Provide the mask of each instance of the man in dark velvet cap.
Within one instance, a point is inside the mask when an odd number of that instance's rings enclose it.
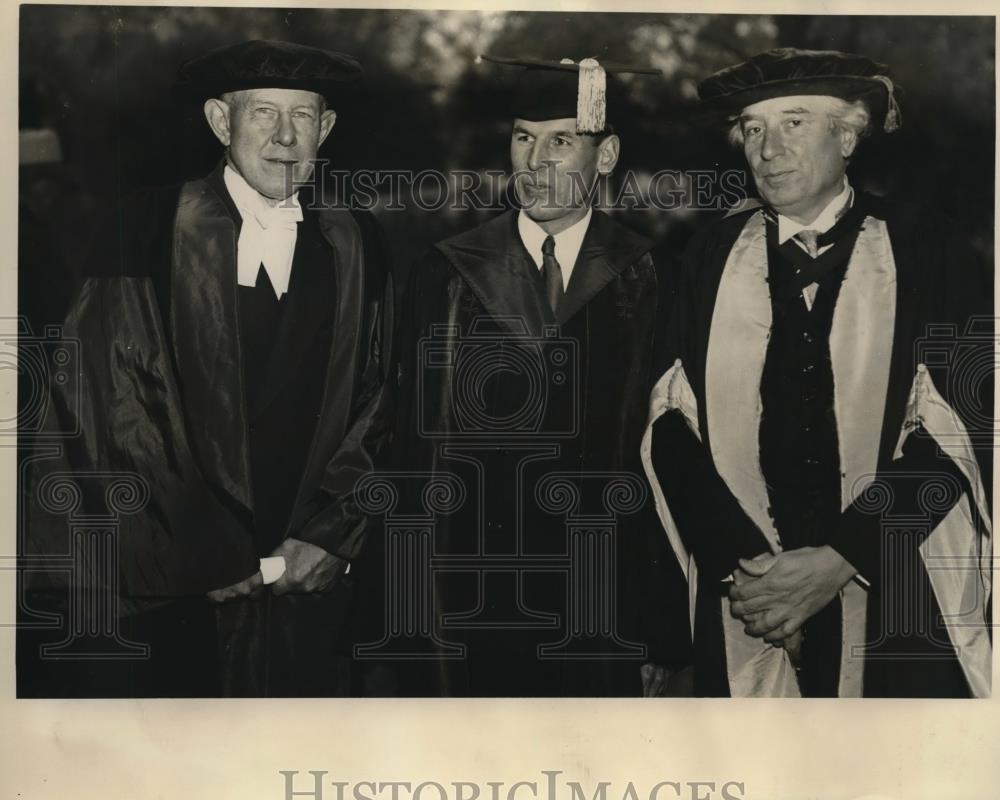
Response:
[[[653,343],[663,314],[660,280],[646,240],[592,205],[592,187],[615,168],[622,142],[613,130],[615,74],[645,71],[587,60],[542,61],[485,57],[486,67],[500,78],[513,78],[510,155],[519,207],[436,245],[415,269],[409,289],[402,350],[399,455],[406,468],[455,475],[466,486],[466,503],[438,519],[433,550],[444,559],[435,579],[435,629],[441,654],[427,683],[411,690],[473,696],[630,695],[662,692],[667,670],[688,657],[685,588],[661,534],[650,540],[638,450],[651,385]],[[398,668],[403,678],[420,674],[420,661]],[[566,508],[556,502],[564,488],[573,499]],[[578,528],[582,519],[593,520],[593,529]]]
[[[66,520],[37,494],[53,471],[130,475],[143,486],[148,501],[122,520],[117,543],[118,567],[96,587],[114,601],[118,639],[150,646],[147,660],[98,660],[75,672],[46,659],[21,675],[25,692],[140,695],[339,695],[350,691],[349,625],[353,591],[350,565],[365,541],[366,518],[352,498],[355,481],[372,468],[388,433],[387,369],[391,319],[391,278],[373,217],[326,205],[311,183],[318,149],[334,127],[340,92],[362,72],[352,56],[286,42],[252,41],[223,48],[183,65],[178,86],[181,97],[198,102],[225,155],[210,175],[169,189],[141,192],[122,203],[104,234],[64,331],[81,342],[83,399],[78,407],[53,385],[60,430],[82,432],[65,445],[64,458],[39,461],[32,484],[29,537],[37,554],[66,553]],[[67,590],[56,574],[36,583],[35,589]],[[84,513],[102,513],[96,498],[86,497]]]
[[[768,51],[707,78],[698,88],[703,103],[745,155],[759,195],[696,236],[686,253],[668,347],[675,362],[654,388],[643,454],[663,526],[694,590],[695,689],[698,694],[745,696],[988,696],[992,654],[989,627],[992,366],[981,374],[969,364],[992,363],[992,274],[929,198],[884,199],[864,193],[846,177],[850,159],[864,137],[889,134],[902,124],[895,87],[886,67],[860,55],[790,49]]]

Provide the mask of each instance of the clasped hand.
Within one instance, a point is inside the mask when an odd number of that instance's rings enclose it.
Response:
[[[279,556],[285,559],[285,572],[271,587],[275,595],[294,593],[326,592],[333,588],[347,569],[348,562],[311,543],[290,538],[285,540],[272,552],[271,556]],[[263,587],[263,577],[259,571],[250,577],[231,586],[208,592],[209,601],[220,603],[257,594]]]
[[[740,559],[729,594],[732,614],[744,623],[747,634],[764,640],[776,646],[797,647],[800,639],[799,631],[804,623],[828,604],[856,573],[855,569],[832,548],[825,546],[820,548],[808,547],[783,552],[777,555],[764,554],[752,559]]]

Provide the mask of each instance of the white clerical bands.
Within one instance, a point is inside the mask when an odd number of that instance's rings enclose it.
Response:
[[[254,287],[262,265],[279,300],[287,292],[297,236],[297,225],[303,218],[296,194],[281,202],[273,205],[248,184],[236,170],[227,164],[224,171],[224,182],[242,218],[237,250],[237,277],[239,286]]]

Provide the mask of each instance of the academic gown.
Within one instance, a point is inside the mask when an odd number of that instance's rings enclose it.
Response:
[[[683,581],[660,537],[650,537],[653,524],[637,459],[657,339],[662,333],[666,281],[653,264],[646,241],[598,210],[594,212],[557,315],[549,308],[541,275],[518,235],[516,210],[436,245],[413,272],[402,327],[400,409],[395,464],[413,486],[402,494],[397,513],[428,514],[427,494],[420,494],[431,478],[450,478],[458,485],[456,502],[434,512],[431,581],[435,651],[422,659],[397,662],[402,693],[461,695],[628,695],[641,693],[640,663],[684,661],[687,650]],[[597,578],[566,570],[571,553],[590,547],[603,553],[587,562]],[[580,610],[580,604],[604,604],[604,623]],[[610,538],[580,532],[589,525],[614,532]]]
[[[860,572],[821,613],[838,623],[834,643],[810,641],[810,619],[803,646],[824,649],[826,691],[843,696],[986,696],[990,693],[991,426],[992,390],[992,280],[980,260],[938,211],[857,194],[863,220],[836,294],[824,363],[813,365],[829,371],[828,397],[836,498],[821,542],[796,541],[801,531],[782,530],[779,512],[802,504],[803,498],[780,496],[766,478],[784,454],[761,449],[782,445],[761,435],[765,401],[774,390],[774,346],[776,285],[763,210],[753,204],[700,231],[685,253],[676,307],[666,339],[674,360],[655,386],[641,452],[661,522],[690,584],[697,694],[743,696],[795,696],[817,692],[784,650],[748,636],[729,610],[727,579],[739,560],[808,544],[832,546]],[[802,442],[789,441],[788,452],[798,452]]]
[[[84,558],[69,572],[45,568],[29,572],[26,586],[36,597],[90,587],[118,614],[118,638],[152,637],[154,669],[142,671],[135,663],[98,662],[93,671],[54,675],[47,691],[58,693],[64,679],[82,694],[337,694],[347,692],[344,666],[349,650],[350,575],[329,594],[272,597],[267,589],[257,598],[211,608],[204,593],[242,581],[257,572],[259,558],[288,536],[314,544],[350,562],[361,552],[369,521],[353,495],[358,479],[372,470],[390,434],[392,381],[387,382],[392,326],[391,276],[373,217],[335,208],[306,208],[297,243],[290,286],[279,314],[269,317],[258,300],[270,289],[262,270],[256,290],[237,286],[236,255],[240,217],[225,188],[221,164],[209,177],[174,188],[137,194],[115,216],[65,323],[64,338],[81,343],[73,381],[52,383],[47,446],[39,448],[26,486],[27,558],[42,567],[67,561],[74,521],[98,514],[114,531],[110,570]]]

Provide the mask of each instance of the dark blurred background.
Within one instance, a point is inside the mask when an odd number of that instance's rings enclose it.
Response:
[[[741,155],[726,144],[722,132],[705,128],[692,113],[699,79],[771,46],[790,46],[858,52],[889,64],[903,90],[901,132],[865,143],[851,168],[853,183],[876,192],[921,196],[963,225],[979,250],[992,257],[995,115],[993,17],[879,17],[435,11],[20,6],[21,250],[22,309],[28,312],[39,297],[50,303],[79,269],[103,212],[134,187],[178,182],[210,171],[221,154],[199,110],[176,104],[171,89],[179,63],[213,48],[251,38],[283,39],[355,53],[367,70],[364,85],[340,104],[337,126],[320,152],[337,169],[507,170],[510,122],[505,116],[502,68],[474,61],[479,53],[550,58],[591,56],[663,70],[662,78],[633,78],[624,87],[624,101],[610,111],[624,144],[618,173],[743,168]],[[473,211],[423,211],[412,206],[404,211],[380,212],[401,274],[434,241],[482,221],[484,214]],[[707,213],[684,210],[622,212],[628,225],[679,245]]]

